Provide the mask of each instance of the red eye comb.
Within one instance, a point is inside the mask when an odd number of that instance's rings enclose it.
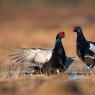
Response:
[[[60,35],[65,36],[65,32],[63,31],[61,31],[57,34]]]

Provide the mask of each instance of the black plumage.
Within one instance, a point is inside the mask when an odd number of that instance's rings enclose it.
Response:
[[[29,73],[43,73],[52,74],[57,73],[58,69],[60,72],[64,72],[66,69],[67,68],[68,68],[71,63],[72,63],[73,59],[69,57],[67,57],[65,52],[61,39],[62,41],[62,39],[65,35],[66,34],[62,31],[63,32],[59,32],[56,37],[55,45],[53,50],[49,50],[38,48],[19,48],[14,54],[10,55],[12,60],[16,62],[25,63],[30,62],[28,63],[32,63],[32,67],[29,68]]]
[[[66,71],[65,70],[65,66],[67,59],[67,57],[65,53],[64,47],[63,47],[61,39],[64,37],[64,32],[60,32],[56,37],[56,41],[55,46],[53,50],[52,55],[50,59],[43,67],[43,72],[52,73],[56,73],[56,72],[58,68],[60,72]]]
[[[82,61],[89,67],[91,68],[94,67],[95,63],[95,42],[89,41],[87,41],[83,34],[81,27],[77,26],[76,26],[73,31],[74,33],[75,31],[77,35],[76,46],[76,50],[77,54]]]

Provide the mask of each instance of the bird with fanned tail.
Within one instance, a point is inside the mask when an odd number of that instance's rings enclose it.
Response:
[[[87,66],[90,68],[93,68],[95,64],[95,42],[91,41],[87,41],[84,35],[83,34],[81,27],[77,26],[76,25],[73,31],[74,33],[75,31],[77,35],[76,46],[76,51],[78,56],[86,65]]]
[[[10,55],[11,59],[15,61],[16,62],[25,63],[29,62],[32,63],[32,67],[30,68],[30,72],[34,74],[37,73],[42,73],[53,74],[57,73],[58,69],[60,73],[61,72],[64,72],[74,60],[72,57],[67,57],[61,40],[64,36],[65,38],[65,33],[62,31],[58,33],[56,37],[55,45],[53,50],[49,50],[38,48],[19,48],[15,53]]]

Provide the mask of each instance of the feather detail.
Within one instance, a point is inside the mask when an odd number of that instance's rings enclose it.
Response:
[[[85,58],[89,58],[93,60],[94,58],[95,60],[95,57],[94,56],[86,55],[85,54]]]
[[[16,61],[14,62],[19,62],[23,63],[28,62],[35,64],[37,63],[42,64],[43,64],[50,60],[50,59],[52,55],[52,50],[48,50],[37,48],[38,49],[34,48],[20,48],[16,50],[14,54],[8,55],[12,58],[10,59]]]

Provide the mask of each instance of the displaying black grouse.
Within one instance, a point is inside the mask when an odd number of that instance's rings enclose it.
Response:
[[[55,45],[53,50],[49,50],[38,48],[19,48],[17,51],[16,50],[14,54],[10,55],[12,60],[16,62],[23,63],[29,62],[32,63],[32,67],[30,69],[31,72],[34,73],[38,72],[50,74],[50,73],[52,74],[57,73],[57,69],[58,70],[61,72],[65,71],[66,68],[72,63],[73,59],[69,57],[66,56],[64,48],[62,44],[61,38],[62,39],[64,36],[65,38],[65,34],[62,30],[62,32],[59,32],[56,37],[56,40]]]
[[[78,33],[77,34],[76,47],[77,54],[79,57],[88,67],[93,68],[95,64],[95,42],[89,41],[87,41],[82,32],[82,31],[81,27],[77,26],[76,26],[73,31],[74,32]]]

